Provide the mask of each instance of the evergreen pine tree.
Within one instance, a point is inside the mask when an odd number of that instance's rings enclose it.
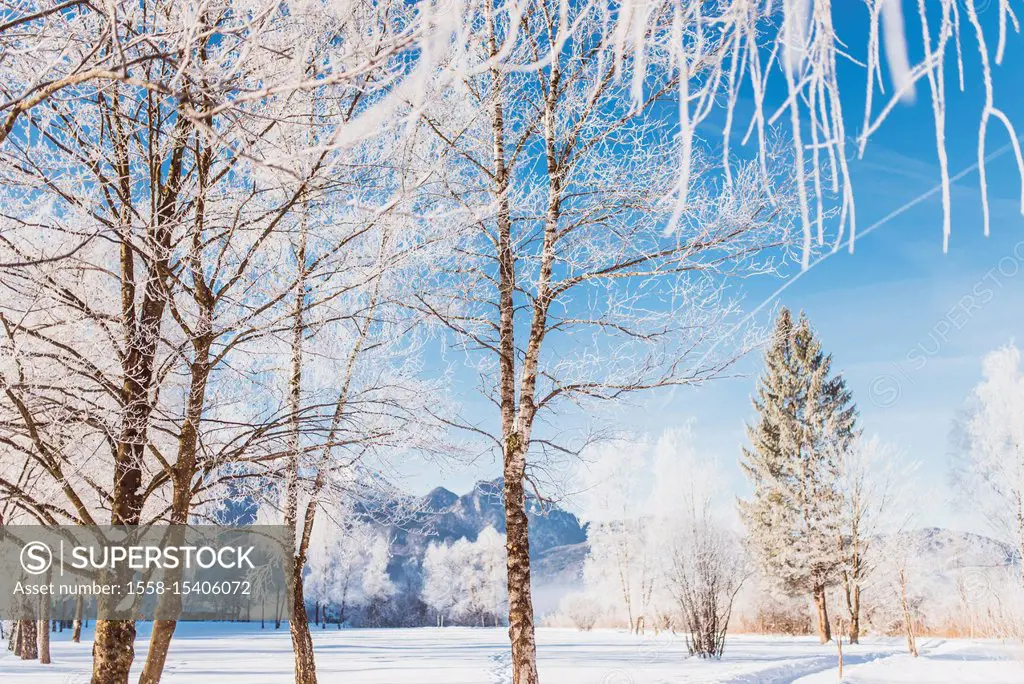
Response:
[[[751,499],[740,502],[740,511],[748,532],[749,544],[763,571],[791,595],[811,594],[817,610],[819,635],[823,643],[830,640],[825,588],[836,581],[842,561],[840,514],[842,502],[837,459],[850,445],[856,434],[856,411],[843,377],[830,375],[831,356],[824,354],[806,317],[802,314],[795,324],[788,309],[781,309],[771,344],[765,355],[765,368],[753,403],[759,417],[755,424],[746,427],[751,446],[742,450],[741,466],[755,488]]]

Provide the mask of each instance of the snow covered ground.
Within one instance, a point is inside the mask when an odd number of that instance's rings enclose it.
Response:
[[[686,658],[682,641],[669,635],[638,637],[615,631],[597,631],[586,634],[574,630],[544,629],[539,631],[541,680],[553,684],[640,684],[711,683],[760,684],[799,682],[803,684],[835,683],[837,679],[835,646],[820,646],[815,639],[750,636],[730,637],[722,662],[704,662]],[[509,683],[506,634],[502,629],[441,628],[437,629],[315,631],[319,680],[349,684],[502,684]],[[1024,682],[1024,665],[1018,648],[996,642],[924,638],[919,641],[921,656],[915,660],[904,654],[900,639],[869,639],[860,646],[846,647],[844,681],[852,684],[920,682],[930,684],[983,682],[987,684]],[[174,638],[165,684],[286,684],[292,680],[290,642],[286,631],[260,630],[258,625],[184,623]],[[16,660],[5,650],[0,651],[0,681],[4,684],[87,684],[91,651],[88,643],[71,644],[67,633],[55,635],[52,666]],[[136,664],[141,667],[147,646],[148,626],[141,625]]]

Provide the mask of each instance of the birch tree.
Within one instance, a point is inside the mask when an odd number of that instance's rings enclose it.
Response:
[[[885,613],[905,638],[908,652],[912,657],[918,657],[916,638],[919,620],[919,609],[925,598],[925,577],[928,572],[920,538],[913,532],[901,529],[888,535],[879,550],[880,573],[884,579],[883,586],[885,592],[886,608]]]
[[[356,286],[363,310],[372,268],[337,259],[374,222],[374,210],[337,211],[362,200],[343,185],[369,179],[331,171],[343,141],[349,153],[361,136],[338,137],[395,79],[375,80],[393,66],[392,28],[373,11],[332,12],[316,2],[285,15],[272,3],[239,13],[231,2],[204,6],[204,12],[155,3],[110,5],[108,14],[74,3],[12,20],[20,29],[39,28],[42,43],[16,54],[18,77],[5,84],[29,93],[12,97],[4,138],[3,282],[5,474],[25,474],[1,482],[6,496],[42,524],[136,524],[155,521],[184,522],[221,498],[226,479],[266,476],[289,451],[281,441],[291,424],[313,431],[307,407],[283,407],[258,399],[263,389],[253,352],[281,332],[301,277],[336,290],[318,297],[312,323],[326,326],[353,314],[329,304]],[[125,682],[132,663],[135,628],[132,622],[99,620],[96,632],[94,681]],[[335,230],[311,239],[309,262],[283,278],[269,277],[285,261],[311,202],[316,202],[313,229],[326,219]],[[142,681],[158,682],[174,627],[173,619],[156,623]],[[344,55],[367,58],[354,73],[324,75]],[[310,77],[323,89],[316,108],[295,108],[311,99]],[[32,74],[34,59],[59,56],[47,69]],[[174,46],[170,51],[152,50],[156,34]],[[402,234],[390,256],[409,248]],[[334,442],[321,438],[316,446],[332,450]],[[90,59],[109,64],[97,71]]]
[[[645,504],[653,499],[644,479],[651,461],[650,445],[641,440],[619,439],[588,451],[585,455],[586,473],[578,478],[586,494],[586,508],[589,516],[588,537],[589,552],[584,562],[583,575],[588,594],[601,602],[604,608],[624,618],[629,630],[639,634],[646,621],[654,594],[661,577],[661,559],[657,553],[666,540],[658,536],[665,531],[658,517],[663,512],[654,510]]]
[[[379,463],[391,453],[417,448],[429,452],[443,448],[436,422],[429,422],[428,404],[438,411],[442,394],[430,382],[419,382],[418,346],[409,330],[414,324],[403,315],[409,311],[401,303],[408,294],[409,272],[396,267],[418,243],[417,238],[384,230],[375,231],[360,264],[355,243],[343,242],[348,260],[356,253],[357,264],[343,271],[331,265],[320,283],[307,268],[313,258],[312,245],[303,243],[301,232],[296,254],[297,274],[290,327],[289,364],[284,400],[289,421],[283,468],[273,491],[279,498],[265,502],[279,511],[283,523],[293,536],[289,545],[294,558],[289,585],[290,620],[298,681],[316,682],[315,668],[303,593],[303,574],[317,514],[324,502],[351,494],[350,488],[361,481],[353,478],[365,462]],[[335,282],[343,272],[356,279],[356,285]],[[373,476],[363,482],[373,488],[379,482]],[[378,215],[377,220],[393,229],[394,225]],[[366,224],[356,223],[359,236]],[[312,316],[308,305],[317,302]]]
[[[601,51],[602,11],[540,1],[520,16],[490,4],[471,42],[476,55],[503,62],[451,89],[421,116],[422,126],[446,143],[449,171],[445,186],[466,218],[463,242],[439,271],[439,293],[420,296],[418,305],[448,326],[455,342],[475,356],[485,395],[496,405],[497,426],[460,424],[478,434],[486,433],[502,457],[507,538],[509,615],[515,684],[537,682],[525,492],[536,473],[530,463],[540,455],[574,450],[554,433],[538,428],[544,416],[587,401],[618,400],[639,391],[703,382],[719,374],[733,355],[706,353],[736,309],[722,294],[721,283],[730,276],[772,270],[775,262],[757,260],[763,249],[789,243],[786,206],[771,203],[753,168],[738,170],[731,188],[721,187],[711,175],[696,174],[686,209],[673,223],[673,204],[664,200],[675,183],[679,146],[669,123],[656,117],[656,104],[673,91],[674,80],[651,78],[641,103],[630,98],[628,87],[615,77],[618,62]],[[514,64],[538,66],[518,72]]]
[[[849,642],[853,644],[859,643],[862,593],[875,569],[876,556],[872,550],[887,516],[893,514],[893,507],[899,491],[898,481],[909,479],[912,469],[900,465],[901,455],[892,445],[884,443],[876,436],[868,438],[858,434],[852,443],[836,456],[839,473],[839,484],[843,500],[841,518],[841,543],[844,551],[841,571],[844,603],[846,608]]]

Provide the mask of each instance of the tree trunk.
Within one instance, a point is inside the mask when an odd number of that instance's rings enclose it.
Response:
[[[142,488],[144,455],[148,444],[148,429],[154,401],[152,391],[155,384],[155,358],[167,301],[171,246],[182,179],[181,151],[189,138],[185,133],[192,124],[181,116],[175,125],[177,147],[172,151],[164,180],[159,190],[155,226],[147,231],[147,238],[153,243],[158,256],[146,264],[149,275],[145,280],[141,301],[137,306],[136,252],[131,239],[122,235],[120,260],[122,324],[126,345],[121,363],[124,374],[120,395],[123,411],[114,459],[114,484],[111,499],[111,524],[117,526],[139,525],[144,501]],[[135,652],[136,626],[134,620],[99,620],[95,623],[92,684],[127,684]],[[114,136],[120,159],[128,157],[124,137]],[[127,207],[123,207],[121,223],[126,236],[130,231]],[[122,571],[116,579],[123,583],[129,579]],[[128,174],[122,174],[122,187],[129,183]],[[116,110],[118,98],[110,100]],[[114,116],[121,116],[120,111],[113,111]]]
[[[129,673],[135,658],[134,644],[136,633],[135,621],[125,620],[96,620],[93,653],[93,672],[91,684],[128,684]]]
[[[38,643],[37,624],[35,620],[25,619],[27,620],[21,620],[19,625],[20,657],[23,660],[34,660],[38,658]]]
[[[838,653],[838,678],[841,683],[843,677],[843,667],[844,663],[842,645],[841,626],[837,626],[838,634],[836,641]]]
[[[38,647],[40,664],[51,664],[50,649],[50,634],[51,598],[48,594],[40,597],[40,608],[38,624]],[[46,574],[46,580],[49,584],[51,577],[51,571],[48,570]]]
[[[849,638],[850,644],[859,644],[860,600],[860,588],[859,584],[855,584],[853,588],[853,596],[852,605],[850,613]]]
[[[275,600],[275,630],[280,628],[281,624],[281,592],[279,586],[276,591]]]
[[[507,467],[504,485],[507,539],[506,543],[507,557],[507,580],[509,611],[509,631],[512,653],[513,684],[537,684],[539,680],[536,665],[536,651],[534,619],[531,590],[531,574],[529,553],[528,520],[525,508],[525,494],[521,473],[511,473]]]
[[[844,573],[843,578],[845,601],[849,620],[848,629],[848,635],[850,644],[859,644],[860,590],[859,581],[851,577],[849,573]]]
[[[73,634],[72,639],[73,643],[81,643],[82,622],[82,618],[84,606],[84,598],[80,595],[76,597],[74,618],[73,623]]]
[[[296,257],[298,268],[293,316],[291,352],[291,372],[289,380],[289,405],[293,413],[285,484],[284,523],[288,533],[290,553],[294,554],[286,589],[286,600],[290,606],[289,626],[295,663],[295,684],[316,684],[317,679],[312,641],[304,598],[302,575],[306,562],[306,552],[316,506],[316,491],[312,492],[302,523],[302,531],[296,535],[298,521],[301,435],[299,423],[302,383],[302,347],[306,328],[304,320],[307,270],[306,255],[307,228],[304,213],[302,221]],[[343,389],[335,410],[331,434],[332,439],[340,416],[344,393]],[[320,482],[322,474],[318,469],[315,481]]]
[[[296,563],[292,575],[292,597],[289,623],[295,662],[295,684],[317,684],[317,679],[314,654],[311,635],[304,600],[303,588],[301,575],[304,564]]]
[[[148,441],[147,428],[152,406],[148,393],[152,383],[156,336],[155,331],[161,317],[163,308],[163,294],[148,292],[137,339],[130,344],[126,362],[127,375],[122,393],[126,407],[114,465],[114,484],[111,524],[117,526],[139,525],[142,509],[142,474],[143,452]],[[136,626],[133,620],[96,619],[93,646],[93,665],[92,684],[128,684],[129,673],[135,656],[134,643],[136,635]],[[127,574],[122,570],[117,572],[116,582],[122,583],[128,579]],[[111,608],[116,604],[111,597],[100,597],[101,605],[105,599]],[[162,287],[156,280],[150,280],[147,289]],[[101,608],[100,615],[109,614]]]
[[[165,666],[170,644],[176,629],[177,619],[180,615],[183,601],[178,593],[167,592],[159,597],[155,617],[153,625],[147,657],[138,684],[159,684]],[[174,498],[171,519],[172,527],[167,540],[169,546],[183,546],[185,542],[185,523],[190,505],[189,491],[176,480],[174,487]],[[180,581],[184,577],[181,566],[165,571],[163,581],[168,585]],[[189,469],[194,463],[194,459],[188,462]],[[179,465],[183,459],[179,454]],[[191,482],[191,474],[187,479]],[[184,472],[192,473],[191,469]]]
[[[919,655],[916,645],[916,641],[913,629],[913,623],[907,595],[907,582],[906,573],[901,570],[899,574],[900,587],[901,591],[901,602],[908,649],[909,653],[915,658]]]
[[[41,664],[51,664],[49,626],[47,621],[40,619],[37,626],[38,636],[38,656]]]
[[[831,639],[830,627],[827,610],[827,603],[825,589],[824,585],[815,587],[813,597],[817,612],[819,639],[822,644],[829,642]]]
[[[181,430],[176,466],[172,470],[173,495],[170,519],[172,526],[168,545],[181,546],[185,543],[185,528],[190,514],[192,499],[192,486],[197,460],[198,428],[205,405],[205,394],[210,373],[209,353],[214,337],[208,333],[198,337],[194,342],[195,354],[190,370],[190,387],[186,418]],[[160,596],[156,617],[163,618],[154,620],[150,646],[139,684],[159,684],[182,605],[181,596],[173,592],[168,592]],[[212,305],[209,289],[197,274],[197,299],[203,312],[204,327],[207,331],[212,324]],[[163,580],[168,585],[182,580],[183,570],[180,565],[165,572]]]
[[[112,525],[139,525],[142,504],[140,495],[142,476],[143,449],[147,442],[146,429],[151,408],[147,394],[151,381],[155,335],[150,334],[154,341],[143,345],[143,351],[138,352],[142,358],[131,362],[132,373],[125,382],[125,394],[129,399],[115,462],[114,503],[111,518]],[[91,684],[128,684],[129,673],[135,657],[134,642],[137,631],[133,620],[96,619],[93,646],[93,671]],[[101,597],[100,602],[107,601],[112,608],[115,603],[111,597]],[[116,579],[125,581],[128,577],[122,570]],[[139,350],[133,349],[130,353],[134,354]]]
[[[154,620],[150,644],[144,668],[139,680],[139,684],[159,684],[165,666],[170,644],[176,627],[176,620]]]

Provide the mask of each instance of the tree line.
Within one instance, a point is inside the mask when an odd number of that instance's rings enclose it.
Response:
[[[526,496],[548,461],[574,453],[593,437],[557,430],[558,412],[655,388],[704,382],[720,374],[742,352],[710,346],[739,312],[721,296],[731,277],[776,270],[767,252],[785,253],[792,241],[787,174],[737,161],[725,186],[707,163],[694,164],[683,212],[671,201],[682,145],[662,107],[679,80],[669,69],[650,69],[638,101],[628,74],[639,56],[612,56],[606,6],[465,6],[465,17],[407,3],[357,4],[336,13],[330,3],[257,3],[244,11],[228,1],[204,5],[198,13],[179,3],[115,3],[108,12],[78,2],[13,16],[2,32],[13,61],[4,62],[8,107],[0,175],[4,214],[0,248],[3,339],[0,510],[4,524],[130,525],[224,520],[226,501],[250,501],[260,521],[289,529],[293,569],[286,596],[297,683],[317,681],[309,618],[324,587],[337,585],[311,547],[319,526],[336,524],[338,503],[387,487],[381,475],[410,453],[440,457],[458,440],[491,446],[504,464],[505,584],[516,683],[537,681]],[[136,623],[102,618],[95,623],[93,680],[97,684],[126,683],[135,659]],[[461,412],[436,357],[458,353],[496,410],[483,419]],[[140,682],[160,682],[176,626],[172,619],[155,622]],[[385,579],[365,569],[359,588],[387,594]]]
[[[738,608],[745,629],[784,634],[817,633],[822,644],[835,640],[856,644],[865,633],[902,635],[914,657],[920,632],[1017,637],[1022,631],[1019,529],[1021,452],[1012,436],[1021,426],[1023,399],[1019,352],[1013,344],[993,352],[983,359],[983,378],[968,398],[954,426],[954,493],[962,510],[974,510],[983,500],[991,538],[919,526],[922,503],[914,485],[920,465],[891,444],[864,434],[852,392],[806,317],[782,307],[766,340],[762,369],[752,401],[755,417],[738,461],[750,493],[737,501],[738,525],[731,524],[731,493],[721,466],[695,449],[691,428],[671,429],[652,442],[624,437],[590,452],[584,474],[577,478],[588,493],[589,528],[583,592],[565,597],[557,617],[588,630],[598,624],[627,626],[633,632],[668,630],[685,635],[691,655],[721,657]]]

